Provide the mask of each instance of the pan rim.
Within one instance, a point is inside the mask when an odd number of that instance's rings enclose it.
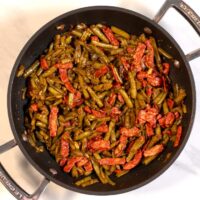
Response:
[[[7,92],[7,105],[9,122],[11,127],[12,132],[17,143],[21,151],[25,157],[30,163],[40,174],[56,184],[72,191],[73,191],[85,194],[96,195],[110,195],[119,194],[131,191],[147,184],[151,182],[157,178],[167,170],[174,162],[179,156],[186,144],[191,133],[195,115],[196,107],[196,93],[195,84],[192,72],[189,64],[184,53],[173,37],[162,27],[147,17],[141,14],[131,10],[119,7],[109,6],[88,6],[90,7],[85,7],[73,10],[60,15],[48,22],[44,25],[37,31],[33,35],[26,43],[19,54],[14,64],[10,75],[8,88]],[[192,106],[191,116],[187,132],[185,137],[181,145],[180,145],[173,158],[160,170],[157,173],[146,180],[134,186],[127,187],[129,188],[110,191],[97,191],[85,190],[81,188],[73,187],[65,184],[61,181],[57,180],[55,177],[51,176],[47,173],[31,158],[29,154],[23,146],[20,140],[20,138],[15,127],[12,112],[12,105],[11,94],[13,83],[17,68],[19,66],[22,56],[26,51],[30,45],[47,27],[51,26],[61,19],[68,17],[71,15],[77,14],[80,12],[89,11],[93,11],[95,10],[109,10],[121,12],[133,15],[142,19],[146,21],[156,28],[160,30],[168,39],[175,44],[183,60],[189,76],[191,82],[192,90],[192,100],[193,108]]]

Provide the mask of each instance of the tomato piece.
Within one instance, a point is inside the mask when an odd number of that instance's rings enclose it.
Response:
[[[91,114],[92,112],[89,106],[85,106],[84,109],[84,111]]]
[[[170,127],[173,123],[175,119],[175,116],[172,112],[168,112],[165,117],[165,125],[166,127]]]
[[[50,135],[51,137],[55,137],[57,133],[57,120],[58,108],[54,106],[52,106],[51,109],[49,117],[49,127],[48,127],[50,131]]]
[[[62,158],[59,163],[59,164],[61,167],[65,165],[68,159],[69,158]]]
[[[91,172],[93,169],[93,168],[92,164],[89,160],[84,166],[85,171],[87,172]]]
[[[177,147],[179,145],[182,134],[182,127],[180,124],[177,128],[177,132],[175,142],[174,143],[174,147]]]
[[[125,57],[121,57],[120,60],[122,64],[126,71],[128,71],[130,67],[130,65]]]
[[[151,85],[155,87],[160,86],[161,86],[162,82],[162,79],[161,78],[154,75],[148,75],[147,80],[147,82]]]
[[[121,165],[125,164],[126,161],[125,158],[101,158],[103,159],[99,159],[98,161],[100,165]]]
[[[172,99],[168,98],[167,100],[167,104],[170,109],[172,109],[174,105],[174,101]]]
[[[96,117],[99,118],[107,117],[106,116],[106,112],[102,110],[97,111],[93,109],[91,109],[92,114]]]
[[[95,129],[97,132],[100,132],[104,133],[108,132],[109,128],[108,130],[108,125],[107,124],[103,124],[101,125]]]
[[[81,156],[79,157],[73,157],[68,159],[67,163],[63,169],[65,173],[66,171],[66,173],[70,172],[73,167],[77,162],[81,161],[83,157]]]
[[[155,134],[154,133],[152,126],[148,123],[146,123],[146,133],[148,137],[150,137]]]
[[[64,157],[68,157],[69,153],[69,142],[66,140],[62,138],[61,141],[61,146],[60,149],[61,147],[60,153],[61,151],[61,156]]]
[[[49,67],[46,59],[44,58],[40,58],[40,65],[43,70],[47,70]]]
[[[122,135],[120,137],[118,146],[115,148],[114,153],[116,157],[122,156],[121,155],[123,151],[126,147],[128,140],[128,138],[126,136]]]
[[[96,36],[91,36],[91,40],[94,41],[95,41],[99,42],[99,38]]]
[[[133,48],[129,46],[126,48],[126,49],[129,54],[135,53],[134,52],[134,48]]]
[[[61,64],[63,63],[58,63],[54,65],[56,67],[60,69],[69,69],[73,68],[73,66],[72,62],[68,62],[66,63],[65,63]]]
[[[147,157],[156,155],[160,153],[164,150],[164,148],[162,144],[158,144],[144,151],[144,154],[143,152],[144,157]]]
[[[37,103],[33,103],[32,105],[31,103],[30,110],[36,112],[38,111],[38,104]]]
[[[135,155],[133,159],[124,165],[123,169],[125,170],[129,170],[137,166],[140,162],[142,158],[142,152],[140,149]]]
[[[110,148],[110,141],[105,140],[101,139],[103,140],[99,140],[92,142],[92,144],[90,146],[92,150],[101,150],[102,151],[111,149]]]
[[[131,69],[137,71],[141,71],[142,69],[141,63],[146,47],[146,45],[142,43],[138,43],[138,44],[136,48],[135,52],[133,56],[133,62],[131,68]]]
[[[98,78],[106,74],[109,70],[109,69],[106,65],[102,67],[101,68],[96,70],[94,74],[95,77]]]
[[[152,45],[151,44],[150,40],[146,40],[147,53],[145,57],[145,65],[150,68],[154,68],[154,50]]]
[[[138,133],[140,133],[140,129],[136,127],[130,128],[130,129],[123,127],[121,128],[120,129],[120,134],[121,134],[127,137],[133,137],[141,135]]]
[[[65,86],[71,93],[75,93],[76,91],[73,87],[69,81],[68,77],[67,76],[67,69],[65,69],[59,68],[59,72],[61,80],[65,85]]]
[[[153,92],[153,89],[150,87],[149,86],[146,90],[147,97],[148,95],[150,98]]]
[[[119,101],[123,104],[124,104],[124,100],[121,94],[117,94],[119,95],[117,97]]]
[[[166,75],[170,74],[169,73],[170,67],[169,63],[164,63],[162,64],[163,68],[163,73]]]
[[[112,92],[108,99],[108,101],[107,101],[110,106],[113,106],[115,103],[117,95],[113,92]]]
[[[112,45],[117,46],[119,46],[119,42],[116,38],[112,31],[109,27],[105,27],[101,30],[103,30],[103,32]]]
[[[88,158],[84,157],[82,157],[82,159],[78,162],[77,163],[77,167],[81,167],[87,163],[88,162]]]

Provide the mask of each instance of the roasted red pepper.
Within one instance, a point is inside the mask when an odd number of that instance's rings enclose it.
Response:
[[[117,46],[119,46],[119,42],[114,35],[112,31],[109,27],[105,27],[101,30],[103,30],[103,32],[112,45]]]
[[[50,135],[51,137],[55,137],[57,133],[57,122],[58,108],[54,106],[53,107],[52,105],[51,110],[49,117],[49,127],[48,127],[50,131]]]

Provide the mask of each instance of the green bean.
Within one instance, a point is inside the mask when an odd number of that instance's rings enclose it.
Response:
[[[154,103],[158,104],[158,105],[162,104],[162,103],[165,99],[167,95],[167,92],[162,92],[154,99]]]
[[[126,159],[127,163],[128,162],[133,158],[137,151],[138,150],[142,147],[145,142],[145,140],[143,136],[142,136],[137,139],[135,141],[131,148],[129,153]]]
[[[168,59],[173,59],[173,57],[171,55],[161,48],[158,48],[158,52],[162,55]]]
[[[118,178],[128,173],[130,171],[128,170],[122,170],[122,171],[116,174],[116,175]]]
[[[121,29],[114,26],[111,26],[111,30],[115,33],[125,38],[126,39],[130,39],[130,35],[128,33]]]
[[[23,75],[25,79],[26,78],[32,74],[38,67],[40,64],[40,63],[37,59],[29,68],[25,70],[25,71]]]
[[[35,116],[35,118],[45,124],[49,123],[48,122],[47,116],[37,113]]]
[[[23,75],[25,70],[25,69],[24,65],[20,65],[17,72],[16,76],[19,77]]]
[[[109,124],[109,129],[107,133],[105,135],[104,140],[109,140],[111,136],[111,132],[115,130],[115,122],[111,120]]]
[[[91,29],[95,35],[99,37],[102,41],[108,44],[109,42],[107,38],[106,37],[97,26],[91,26]]]
[[[92,179],[88,181],[81,184],[82,187],[87,187],[88,186],[96,183],[99,182],[98,179]]]
[[[173,100],[177,103],[175,104],[179,104],[186,96],[186,93],[184,89],[180,89],[178,93],[178,96]]]
[[[152,156],[146,157],[143,159],[143,164],[146,165],[150,164],[150,162],[151,162],[158,156],[156,155]]]
[[[118,46],[116,46],[104,43],[96,41],[94,41],[93,39],[92,44],[97,46],[100,47],[110,49],[118,49]]]
[[[109,83],[100,84],[93,87],[94,90],[97,91],[101,91],[110,90],[113,86],[111,82],[107,82]]]
[[[122,96],[123,97],[125,102],[129,108],[132,108],[133,106],[132,102],[128,95],[127,94],[124,89],[120,89],[119,92]]]
[[[92,99],[96,102],[99,107],[103,107],[103,104],[101,100],[92,89],[88,86],[87,89]]]
[[[166,100],[163,102],[163,110],[164,114],[167,114],[169,111],[168,106]]]
[[[71,34],[72,33],[75,37],[76,36],[80,38],[82,35],[82,33],[77,30],[72,30]]]
[[[82,133],[73,139],[78,140],[82,140],[83,138],[87,138],[90,134],[91,136],[91,132],[90,131],[86,131]]]
[[[90,176],[86,177],[80,180],[75,182],[75,185],[79,186],[84,183],[92,179],[92,178],[93,177]]]
[[[81,75],[78,75],[78,79],[83,92],[84,97],[87,99],[89,99],[89,95],[87,91],[85,86],[84,81]]]
[[[130,94],[133,99],[135,99],[137,95],[137,92],[136,83],[134,79],[134,76],[132,72],[129,72],[128,74],[130,85]]]
[[[110,51],[110,54],[113,55],[119,54],[123,52],[124,51],[123,48],[117,48],[119,49],[114,49]]]
[[[45,71],[42,75],[42,77],[47,77],[51,75],[55,72],[56,72],[57,68],[53,66],[54,67],[52,67]]]

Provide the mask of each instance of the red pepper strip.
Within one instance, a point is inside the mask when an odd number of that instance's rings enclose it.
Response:
[[[154,133],[152,126],[148,123],[146,123],[146,133],[148,137],[150,137],[155,134]]]
[[[89,106],[85,106],[84,109],[84,111],[91,114],[92,112]]]
[[[68,158],[62,158],[59,163],[59,164],[61,167],[65,165],[67,161]]]
[[[51,137],[55,137],[57,133],[57,120],[58,108],[53,106],[52,108],[51,106],[51,109],[49,117],[49,127],[48,127],[50,131],[50,135]]]
[[[93,168],[92,164],[89,160],[84,166],[85,171],[87,172],[91,172],[93,169]]]
[[[135,52],[133,56],[133,62],[131,68],[131,70],[140,71],[142,70],[141,64],[142,58],[144,54],[146,46],[147,45],[145,45],[142,43],[138,43],[137,47],[136,48]]]
[[[69,154],[69,142],[66,140],[62,138],[61,139],[61,148],[60,153],[61,151],[61,156],[67,158]]]
[[[121,112],[118,107],[113,107],[111,110],[110,116],[111,115],[112,116],[117,115],[121,115]]]
[[[92,114],[96,117],[99,118],[107,117],[106,116],[106,112],[101,110],[98,111],[91,109]]]
[[[46,59],[45,58],[41,58],[40,61],[40,65],[43,70],[47,70],[49,67]]]
[[[135,141],[136,140],[132,140],[129,144],[126,150],[127,154],[129,153],[131,148],[133,145]]]
[[[109,105],[112,106],[115,104],[116,99],[117,95],[113,92],[112,92],[109,97],[107,102],[108,102]]]
[[[94,41],[95,41],[99,42],[99,38],[96,36],[91,36],[91,40]]]
[[[130,68],[130,66],[126,58],[125,57],[121,57],[120,60],[122,64],[126,71],[128,71]]]
[[[101,158],[103,159],[99,159],[98,161],[100,165],[121,165],[125,164],[126,161],[125,158]]]
[[[101,125],[95,129],[95,131],[104,133],[108,132],[109,128],[108,130],[108,125],[104,124]]]
[[[174,101],[173,100],[169,98],[168,100],[167,98],[167,104],[170,109],[172,109],[174,105]]]
[[[163,66],[163,73],[167,75],[169,74],[170,67],[169,63],[164,63],[162,64]]]
[[[147,157],[156,155],[163,151],[164,148],[162,144],[158,144],[144,151],[143,155],[145,156],[143,157]]]
[[[175,119],[175,116],[172,112],[168,112],[165,116],[165,125],[166,127],[170,127],[173,123]]]
[[[74,165],[81,160],[82,160],[83,157],[71,157],[73,158],[69,158],[67,162],[67,166],[66,164],[63,170],[65,170],[63,171],[67,173],[70,172]]]
[[[118,100],[123,104],[124,104],[124,100],[121,94],[118,94]]]
[[[137,117],[139,125],[140,124],[144,124],[145,122],[149,122],[149,124],[153,127],[155,127],[156,123],[156,119],[157,121],[156,117],[158,113],[158,110],[155,108],[154,108],[149,107],[147,108],[144,110],[140,110]]]
[[[152,45],[151,44],[150,40],[146,40],[147,52],[147,53],[145,57],[145,65],[150,68],[154,68],[154,50]]]
[[[117,157],[121,156],[121,155],[123,151],[126,147],[128,140],[128,138],[126,136],[122,135],[121,134],[119,141],[120,142],[116,148],[114,152],[115,156]]]
[[[69,81],[68,77],[67,76],[67,69],[63,69],[59,68],[60,77],[62,82],[64,83],[66,88],[72,93],[75,93],[76,91],[73,87]]]
[[[182,127],[180,124],[177,128],[177,132],[176,137],[174,144],[174,147],[177,147],[179,145],[182,133]]]
[[[54,65],[54,66],[60,69],[69,69],[73,68],[73,66],[72,62],[68,62],[66,63],[62,63],[64,64],[60,63]]]
[[[78,162],[77,163],[77,167],[81,167],[87,163],[88,162],[88,158],[84,157]]]
[[[155,87],[157,86],[161,86],[162,82],[162,79],[160,77],[156,76],[153,74],[149,75],[148,74],[147,81],[150,85],[151,85]]]
[[[122,80],[119,75],[116,68],[111,64],[110,66],[115,80],[117,81],[115,82],[122,84],[123,83]]]
[[[153,90],[151,87],[148,87],[146,90],[146,92],[147,96],[151,97]]]
[[[129,54],[135,53],[134,52],[134,48],[133,48],[129,46],[126,48],[126,49]]]
[[[98,78],[106,74],[109,70],[109,69],[106,65],[102,67],[101,68],[96,70],[94,74],[95,77]]]
[[[38,104],[37,103],[33,103],[32,105],[31,103],[30,110],[31,110],[35,112],[39,111],[38,110]]]
[[[114,35],[112,31],[109,27],[105,27],[101,30],[103,30],[103,32],[112,45],[119,46],[119,42]]]
[[[167,86],[166,79],[163,75],[162,77],[163,87],[165,92],[167,92]]]
[[[179,112],[177,110],[174,114],[176,119],[178,119],[180,116]]]
[[[140,129],[139,129],[136,127],[130,128],[130,129],[123,127],[121,128],[120,129],[120,134],[125,135],[123,136],[130,137],[139,136],[140,135],[139,132],[140,134]]]
[[[93,142],[90,146],[92,150],[101,150],[102,151],[111,149],[110,148],[110,141],[105,140],[101,139],[103,140],[98,140]]]
[[[137,166],[140,162],[142,158],[142,152],[140,149],[135,155],[133,159],[129,162],[124,165],[123,169],[125,170],[129,170]]]

